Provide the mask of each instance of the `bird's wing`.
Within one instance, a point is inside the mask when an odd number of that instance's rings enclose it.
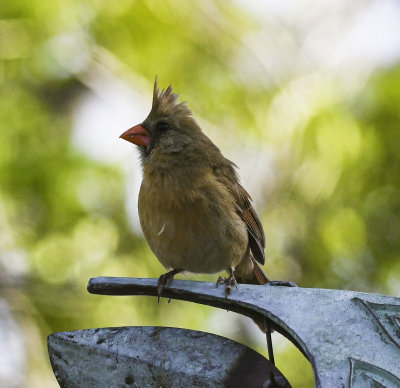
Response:
[[[265,255],[264,251],[265,247],[265,236],[263,228],[260,220],[255,210],[251,204],[251,197],[243,187],[238,183],[234,187],[233,193],[237,204],[239,208],[239,213],[246,224],[249,235],[249,244],[254,257],[261,265],[265,264]]]
[[[214,169],[214,172],[219,182],[223,184],[230,191],[234,198],[237,207],[237,211],[246,224],[249,236],[249,245],[255,259],[261,264],[265,264],[265,255],[264,251],[265,247],[265,234],[260,220],[251,203],[251,197],[245,189],[239,184],[237,176],[232,163],[230,165],[223,168],[219,167]]]

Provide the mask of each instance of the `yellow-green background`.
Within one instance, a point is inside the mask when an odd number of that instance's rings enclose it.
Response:
[[[0,4],[0,387],[57,387],[47,358],[46,336],[53,332],[106,326],[147,325],[175,326],[215,332],[247,344],[266,354],[264,339],[250,320],[236,318],[234,314],[182,302],[156,304],[155,298],[94,296],[85,292],[88,278],[101,275],[118,276],[157,277],[164,271],[147,246],[138,227],[136,204],[140,170],[134,147],[118,138],[119,134],[145,118],[151,105],[152,84],[156,73],[163,88],[171,82],[193,111],[206,133],[220,146],[226,156],[238,164],[243,183],[253,196],[267,236],[267,262],[265,268],[271,278],[293,280],[301,286],[358,290],[400,296],[400,68],[398,60],[398,40],[385,39],[380,30],[390,31],[377,2],[304,2],[186,1],[76,1],[41,1],[13,0]],[[296,349],[274,333],[277,364],[295,387],[312,387],[313,377],[309,364]],[[396,3],[385,1],[388,16]],[[192,276],[187,278],[215,280],[215,276]],[[359,18],[370,22],[369,31]],[[380,18],[374,25],[374,11]],[[388,48],[374,52],[371,47]]]

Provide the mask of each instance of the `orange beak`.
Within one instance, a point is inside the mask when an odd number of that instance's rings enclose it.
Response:
[[[134,144],[141,146],[147,147],[150,143],[151,139],[149,134],[147,130],[141,125],[139,124],[129,129],[123,133],[120,137],[121,138]]]

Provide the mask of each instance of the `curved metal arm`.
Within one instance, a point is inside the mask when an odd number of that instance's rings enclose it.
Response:
[[[400,387],[400,298],[349,291],[249,285],[239,284],[227,300],[224,294],[224,290],[216,288],[214,283],[174,280],[163,292],[164,297],[189,301],[234,311],[252,318],[267,317],[271,322],[271,326],[288,338],[299,348],[311,363],[314,371],[316,387],[364,387],[369,386]],[[157,295],[157,279],[123,278],[111,278],[101,277],[90,279],[88,286],[88,291],[95,294],[112,295]]]

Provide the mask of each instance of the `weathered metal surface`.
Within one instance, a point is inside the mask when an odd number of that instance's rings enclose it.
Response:
[[[214,283],[174,280],[163,292],[164,297],[190,301],[234,311],[253,318],[263,316],[271,320],[271,326],[294,342],[313,365],[316,388],[331,388],[400,387],[400,298],[349,291],[248,285],[239,284],[229,297],[225,298],[224,289],[217,289]],[[88,289],[91,293],[111,295],[157,295],[157,279],[121,278],[96,278],[89,281]]]
[[[182,387],[249,387],[270,388],[275,387],[290,388],[289,384],[282,374],[266,359],[250,348],[223,337],[207,333],[183,329],[154,327],[121,327],[115,328],[93,329],[51,334],[48,339],[49,355],[54,372],[61,387],[74,388],[119,387],[153,387],[157,388]],[[272,384],[270,375],[271,371],[277,384]]]

